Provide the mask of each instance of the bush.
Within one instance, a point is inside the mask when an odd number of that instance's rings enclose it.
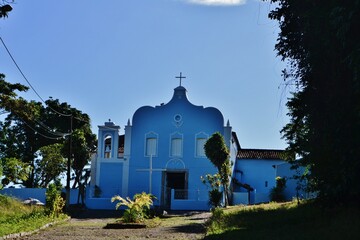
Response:
[[[46,192],[46,213],[51,217],[56,218],[54,217],[59,217],[59,215],[62,211],[64,206],[65,206],[65,202],[63,198],[61,196],[61,184],[57,183],[53,183],[51,184],[50,184]]]
[[[223,193],[224,192],[220,191],[221,181],[220,179],[221,177],[219,173],[217,173],[213,175],[209,174],[205,175],[205,177],[202,176],[200,177],[202,182],[210,188],[209,195],[209,205],[211,205],[213,209],[221,206],[221,204]]]
[[[213,189],[209,191],[209,203],[213,208],[217,208],[221,206],[222,196],[223,196],[223,192],[218,189]]]
[[[155,198],[152,194],[148,194],[144,192],[140,193],[142,194],[135,194],[132,201],[128,196],[126,199],[121,197],[117,195],[117,196],[112,197],[111,202],[117,201],[121,201],[120,202],[116,204],[116,209],[117,209],[122,206],[126,206],[127,208],[124,213],[123,218],[123,222],[128,223],[136,223],[143,222],[145,218],[149,217],[148,213],[150,212],[150,208],[153,203],[153,199]]]
[[[270,192],[270,200],[272,201],[279,202],[283,202],[287,199],[285,199],[284,190],[286,186],[286,179],[278,176],[277,178],[276,176],[276,186],[271,189]]]
[[[207,231],[210,232],[216,233],[220,231],[223,229],[223,225],[225,222],[225,217],[224,210],[221,208],[213,208],[211,211],[212,214],[208,222],[207,223]]]
[[[2,163],[0,166],[0,180],[2,178],[3,172],[2,167]],[[3,188],[2,181],[0,181],[0,190]]]

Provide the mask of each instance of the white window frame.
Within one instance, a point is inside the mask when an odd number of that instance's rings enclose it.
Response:
[[[104,136],[103,143],[103,157],[107,159],[112,157],[112,150],[113,140],[113,136],[111,134],[107,134]],[[109,138],[110,140],[110,144],[107,145],[106,142]],[[109,147],[109,149],[106,148]]]
[[[153,156],[157,156],[158,148],[158,134],[157,134],[154,132],[150,132],[146,134],[145,133],[144,150],[144,156],[147,157]],[[149,145],[150,141],[152,146],[152,150],[150,153]]]
[[[175,132],[170,135],[169,146],[169,157],[176,158],[181,158],[183,155],[183,134],[179,133],[180,132]],[[176,152],[174,152],[174,144],[176,144],[177,148],[177,154],[173,154]]]
[[[194,153],[195,157],[200,158],[206,158],[205,149],[204,151],[204,146],[209,137],[209,135],[203,132],[201,132],[195,135],[195,151]],[[200,141],[202,142],[201,146],[199,145]]]

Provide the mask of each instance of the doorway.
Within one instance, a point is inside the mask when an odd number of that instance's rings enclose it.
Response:
[[[188,183],[187,181],[188,177],[188,173],[185,171],[165,171],[167,172],[163,172],[163,191],[162,198],[163,206],[168,209],[171,205],[171,189],[175,189],[175,194],[174,198],[177,199],[187,199],[188,195],[187,188],[188,190]]]

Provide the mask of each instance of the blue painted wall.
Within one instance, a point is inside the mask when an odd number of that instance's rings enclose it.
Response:
[[[286,179],[286,187],[284,191],[285,196],[287,200],[291,200],[297,196],[297,194],[300,199],[308,198],[310,197],[304,188],[305,186],[305,182],[300,183],[298,179],[294,178],[294,176],[300,176],[304,173],[305,169],[301,167],[300,168],[296,170],[292,170],[291,168],[291,164],[286,162],[277,166],[277,176],[279,176]]]
[[[122,176],[123,164],[119,162],[120,163],[108,162],[102,162],[100,166],[100,181],[99,186],[101,190],[101,197],[106,197],[110,198],[114,196],[115,195],[121,195],[122,189]]]
[[[161,106],[151,107],[147,106],[139,108],[134,114],[132,121],[132,133],[131,152],[129,174],[129,197],[142,191],[149,192],[149,172],[142,169],[149,169],[150,156],[146,156],[146,138],[150,135],[157,138],[157,147],[155,155],[152,158],[152,166],[154,170],[152,174],[152,192],[158,199],[157,203],[162,205],[161,201],[163,193],[164,181],[166,177],[166,172],[173,171],[186,171],[188,178],[188,191],[191,192],[198,190],[206,190],[206,186],[200,181],[200,176],[210,173],[215,174],[216,170],[211,163],[206,157],[200,157],[196,156],[196,140],[197,136],[202,136],[210,137],[213,133],[218,132],[223,134],[224,128],[224,120],[220,111],[212,107],[206,108],[194,105],[188,101],[185,88],[181,87],[177,87],[174,91],[174,95],[170,102]],[[182,151],[180,156],[175,157],[171,156],[171,139],[174,134],[182,139]]]
[[[253,188],[259,193],[267,193],[271,188],[275,186],[276,180],[275,181],[276,175],[276,168],[275,166],[284,162],[283,160],[271,160],[265,159],[267,160],[257,159],[237,159],[236,169],[242,171],[240,182],[245,184],[245,183],[249,184]],[[265,185],[267,181],[267,186]]]
[[[291,165],[283,160],[269,159],[237,159],[236,164],[236,171],[237,169],[236,177],[239,182],[249,184],[254,190],[251,194],[250,204],[265,202],[271,201],[269,195],[272,188],[276,186],[276,177],[278,176],[282,177],[286,179],[286,187],[284,191],[284,194],[287,200],[292,200],[297,195],[296,189],[298,182],[293,177],[296,173],[295,171],[290,169]],[[246,199],[246,195],[242,194],[247,191],[243,188],[235,187],[235,193],[234,204],[248,204],[248,200]],[[300,195],[306,197],[303,192],[300,191]]]
[[[220,111],[213,107],[196,106],[189,101],[184,87],[180,86],[174,89],[174,95],[168,103],[157,106],[144,106],[136,110],[131,121],[125,126],[124,149],[123,157],[117,156],[119,127],[110,121],[99,127],[98,156],[91,169],[97,173],[92,175],[91,190],[97,185],[101,188],[102,194],[98,199],[89,194],[87,203],[89,208],[111,208],[115,205],[110,203],[110,198],[115,195],[132,198],[135,194],[143,192],[151,193],[157,197],[153,204],[177,210],[200,210],[209,209],[208,202],[208,187],[201,182],[200,177],[209,174],[213,174],[218,171],[205,156],[199,156],[197,149],[197,138],[208,139],[214,132],[220,132],[224,137],[225,142],[231,152],[231,160],[233,164],[233,175],[239,182],[248,184],[255,189],[250,195],[250,203],[265,202],[269,200],[269,190],[276,185],[275,179],[278,174],[287,175],[293,174],[283,164],[284,160],[264,159],[235,159],[240,146],[235,135],[229,123],[224,126],[224,118]],[[185,191],[166,191],[167,183],[179,173],[183,173],[182,177]],[[244,203],[246,189],[234,187],[234,203]],[[105,156],[104,139],[110,135],[112,139],[111,158]],[[180,150],[176,156],[172,155],[172,138],[181,140]],[[156,147],[151,157],[147,150],[147,139],[155,139]],[[152,175],[150,181],[150,158],[152,163]],[[292,196],[293,191],[287,193]],[[292,189],[293,182],[289,183]]]

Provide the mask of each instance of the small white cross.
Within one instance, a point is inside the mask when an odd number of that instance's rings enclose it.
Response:
[[[152,192],[152,172],[155,171],[166,171],[166,169],[153,169],[152,166],[152,155],[150,155],[149,162],[149,169],[137,169],[137,171],[148,171],[149,173],[149,194],[153,193]]]

